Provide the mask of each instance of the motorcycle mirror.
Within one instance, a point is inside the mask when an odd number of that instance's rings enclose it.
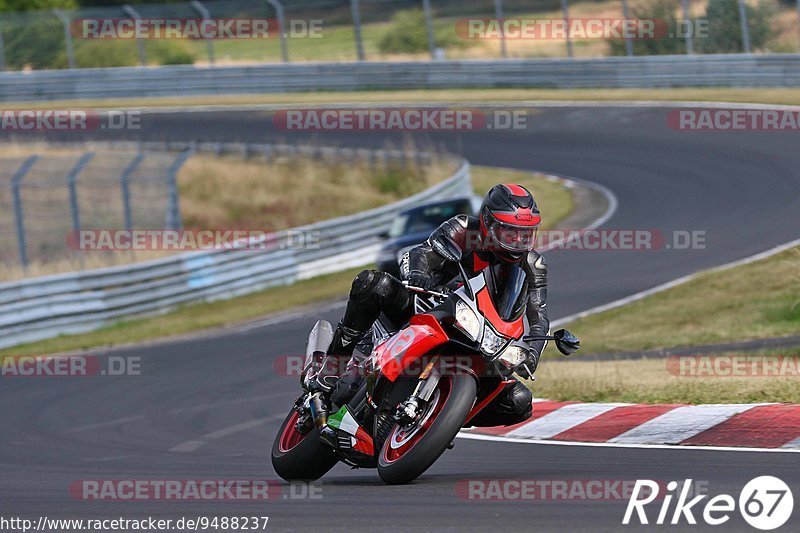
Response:
[[[462,251],[458,245],[449,237],[445,235],[439,235],[438,237],[432,240],[431,244],[434,251],[439,255],[448,261],[455,262],[459,262],[462,256]]]
[[[574,353],[580,349],[580,340],[573,334],[567,330],[563,329],[555,331],[553,335],[555,343],[558,349],[562,354],[567,355]]]

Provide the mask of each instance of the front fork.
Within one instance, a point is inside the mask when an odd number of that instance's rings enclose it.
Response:
[[[422,407],[426,405],[430,400],[434,393],[441,377],[441,373],[437,365],[438,357],[434,357],[425,367],[413,392],[409,398],[399,404],[396,416],[397,420],[403,425],[407,425],[416,421],[424,410]]]

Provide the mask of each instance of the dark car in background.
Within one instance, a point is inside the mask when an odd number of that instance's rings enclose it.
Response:
[[[480,199],[476,198],[463,197],[449,200],[432,202],[402,211],[393,220],[389,230],[383,235],[387,240],[382,247],[377,258],[377,268],[399,278],[399,260],[405,252],[426,240],[432,231],[438,227],[441,223],[458,214],[465,214],[474,215],[477,211]]]

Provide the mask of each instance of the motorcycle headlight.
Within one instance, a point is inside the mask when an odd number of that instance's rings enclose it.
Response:
[[[483,337],[481,343],[481,349],[484,354],[488,356],[493,356],[502,349],[505,344],[509,341],[509,339],[501,336],[494,332],[490,325],[486,323],[484,328]]]
[[[481,323],[474,312],[466,303],[459,299],[457,299],[455,317],[456,320],[455,325],[468,336],[471,340],[475,341],[479,338],[481,326]]]
[[[527,356],[527,351],[518,346],[510,346],[504,350],[497,359],[502,365],[508,369],[513,369],[526,360]]]

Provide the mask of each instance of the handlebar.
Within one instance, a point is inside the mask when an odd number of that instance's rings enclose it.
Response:
[[[449,294],[441,292],[434,291],[410,285],[406,279],[402,283],[409,291],[413,292],[445,298],[449,296]]]

